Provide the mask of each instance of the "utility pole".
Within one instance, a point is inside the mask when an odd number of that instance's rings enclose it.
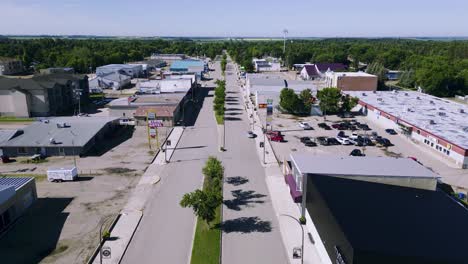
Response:
[[[284,29],[283,32],[284,41],[283,46],[283,54],[285,54],[286,48],[286,38],[288,33],[289,33],[287,29]]]
[[[74,131],[70,131],[70,133],[71,133],[73,137],[72,138],[72,145],[73,153],[74,165],[75,169],[77,166],[76,162],[75,147],[74,142],[74,138],[76,135],[72,132]]]

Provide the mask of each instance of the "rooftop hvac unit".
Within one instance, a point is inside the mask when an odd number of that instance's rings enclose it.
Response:
[[[461,113],[465,113],[464,109],[459,109],[460,114]]]
[[[430,100],[430,104],[435,104],[434,101]]]
[[[409,96],[409,94],[405,92],[405,96]]]
[[[362,96],[366,96],[366,93],[362,93]]]
[[[439,114],[438,112],[439,116],[446,116],[446,113],[444,112],[439,112]]]
[[[376,92],[378,91],[373,91],[374,94],[378,93]]]
[[[421,100],[419,96],[416,97],[417,100]]]
[[[383,99],[381,98],[377,98],[377,101],[383,101]]]
[[[434,120],[430,120],[429,122],[431,125],[435,125],[436,124]]]
[[[56,144],[56,142],[54,138],[50,138],[50,140],[49,140],[51,144]]]

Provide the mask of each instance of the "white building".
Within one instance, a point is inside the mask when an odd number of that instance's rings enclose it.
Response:
[[[94,78],[89,80],[89,88],[92,93],[101,93],[103,88],[104,89],[108,89],[119,90],[129,86],[131,83],[131,79],[132,78],[127,75],[122,74],[118,73],[106,73],[108,74],[103,74]]]
[[[393,92],[388,91],[366,92],[344,92],[359,99],[359,108],[370,119],[385,128],[393,128],[421,143],[452,162],[458,167],[463,168],[468,168],[468,107],[465,105],[418,92],[407,91]]]
[[[173,93],[187,93],[192,87],[192,79],[164,79],[162,80],[153,80],[138,82],[137,84],[137,88],[140,93],[147,94]]]
[[[278,60],[274,58],[268,59],[256,59],[256,58],[252,60],[253,65],[256,72],[279,72],[281,69],[281,64]]]
[[[127,64],[108,64],[110,65],[106,65],[99,67],[96,68],[96,75],[98,76],[105,75],[111,73],[118,73],[129,76],[132,78],[140,77],[143,73],[143,66],[140,64],[135,64],[131,65]]]

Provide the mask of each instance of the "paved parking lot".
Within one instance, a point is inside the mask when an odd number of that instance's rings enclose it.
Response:
[[[295,117],[290,115],[275,113],[272,124],[274,130],[280,130],[285,136],[286,142],[281,143],[277,142],[272,143],[277,158],[281,160],[288,159],[291,152],[298,151],[305,151],[320,155],[349,155],[352,150],[357,148],[364,152],[366,156],[408,157],[415,157],[424,165],[440,175],[445,183],[450,184],[459,191],[467,192],[468,188],[468,171],[462,169],[454,168],[452,163],[451,163],[433,151],[403,135],[390,135],[385,132],[385,128],[373,123],[364,116],[359,116],[352,118],[361,123],[365,123],[373,130],[369,131],[358,130],[354,132],[361,134],[369,134],[373,131],[377,132],[380,136],[387,138],[393,143],[393,146],[387,148],[375,146],[359,147],[351,145],[323,146],[319,145],[316,147],[306,147],[300,141],[300,137],[316,137],[321,136],[334,137],[338,134],[339,130],[334,129],[330,130],[325,130],[318,127],[318,123],[324,122],[329,125],[346,119],[335,116],[327,116],[325,122],[323,117],[314,116],[302,118]],[[312,126],[314,130],[304,130],[297,125],[301,121],[307,122]],[[262,120],[265,120],[266,110],[260,108],[258,112]],[[346,135],[351,135],[351,131],[345,130]]]

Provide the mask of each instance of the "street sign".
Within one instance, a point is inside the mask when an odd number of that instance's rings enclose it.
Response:
[[[165,126],[164,125],[163,121],[161,120],[148,120],[148,124],[150,128],[161,127]]]
[[[152,112],[148,112],[148,119],[155,119],[156,118],[156,114]]]
[[[272,105],[273,103],[273,99],[267,99],[267,103],[268,105]]]
[[[149,131],[149,133],[152,138],[156,137],[156,129],[154,128],[150,128]]]
[[[102,253],[101,253],[104,259],[110,259],[111,257],[111,248],[107,246],[103,246],[102,249]]]

